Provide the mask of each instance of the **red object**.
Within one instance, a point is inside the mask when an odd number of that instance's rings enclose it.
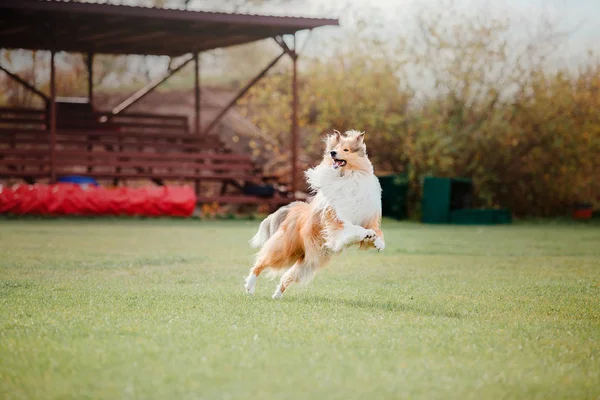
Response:
[[[184,217],[191,216],[195,208],[196,202],[196,196],[192,188],[173,186],[138,188],[117,188],[111,189],[92,186],[83,186],[67,183],[61,183],[53,185],[16,185],[10,188],[0,187],[0,213],[8,213],[18,215],[87,215],[110,216],[119,215],[142,216],[177,216]]]
[[[573,218],[576,219],[587,220],[592,218],[593,211],[592,208],[581,208],[573,211]]]

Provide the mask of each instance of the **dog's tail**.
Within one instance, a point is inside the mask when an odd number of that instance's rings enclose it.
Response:
[[[267,241],[278,229],[287,216],[289,212],[292,207],[296,202],[295,202],[283,207],[282,207],[275,212],[271,214],[266,218],[262,221],[257,232],[254,237],[250,241],[250,245],[255,248],[259,248],[263,246]]]

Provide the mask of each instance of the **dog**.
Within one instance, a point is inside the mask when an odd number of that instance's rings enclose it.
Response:
[[[381,228],[381,187],[368,157],[364,140],[365,133],[353,130],[342,133],[335,131],[325,139],[326,149],[321,164],[304,172],[313,197],[309,203],[297,201],[279,209],[262,221],[256,234],[250,241],[252,247],[259,248],[254,265],[245,281],[245,290],[250,294],[254,293],[258,276],[266,270],[282,277],[272,298],[280,298],[292,282],[305,283],[311,280],[318,269],[326,265],[333,256],[340,253],[349,246],[358,245],[363,249],[373,248],[382,251],[385,247],[384,237]]]

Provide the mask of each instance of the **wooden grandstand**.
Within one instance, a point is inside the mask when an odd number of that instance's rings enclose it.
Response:
[[[46,95],[1,65],[1,70],[43,99],[44,107],[40,109],[14,108],[0,108],[0,178],[21,179],[29,183],[41,181],[55,182],[63,176],[80,175],[113,182],[148,180],[160,185],[170,181],[186,181],[195,183],[199,202],[284,204],[291,200],[297,187],[297,149],[298,145],[296,64],[298,53],[283,40],[283,35],[293,35],[298,31],[326,25],[337,25],[337,20],[215,13],[102,4],[39,0],[8,0],[0,3],[0,48],[13,49],[47,50],[51,52],[50,79],[50,93]],[[261,195],[256,189],[276,178],[265,176],[249,155],[232,152],[214,133],[220,120],[231,107],[286,54],[293,60],[293,93],[291,129],[291,186],[287,191]],[[239,92],[214,119],[202,127],[200,123],[200,99],[199,52],[255,41],[271,37],[281,46],[282,52]],[[94,107],[93,84],[93,59],[95,54],[125,54],[164,55],[184,59],[178,66],[110,110],[98,110]],[[129,108],[190,62],[194,65],[194,120],[190,128],[187,116],[129,112]],[[88,80],[88,97],[83,101],[57,98],[56,90],[55,54],[61,51],[87,54]],[[219,193],[203,193],[202,182],[220,183]]]

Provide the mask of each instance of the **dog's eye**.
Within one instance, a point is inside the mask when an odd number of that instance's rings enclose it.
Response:
[[[349,151],[349,149],[345,149],[342,151],[347,152]]]

